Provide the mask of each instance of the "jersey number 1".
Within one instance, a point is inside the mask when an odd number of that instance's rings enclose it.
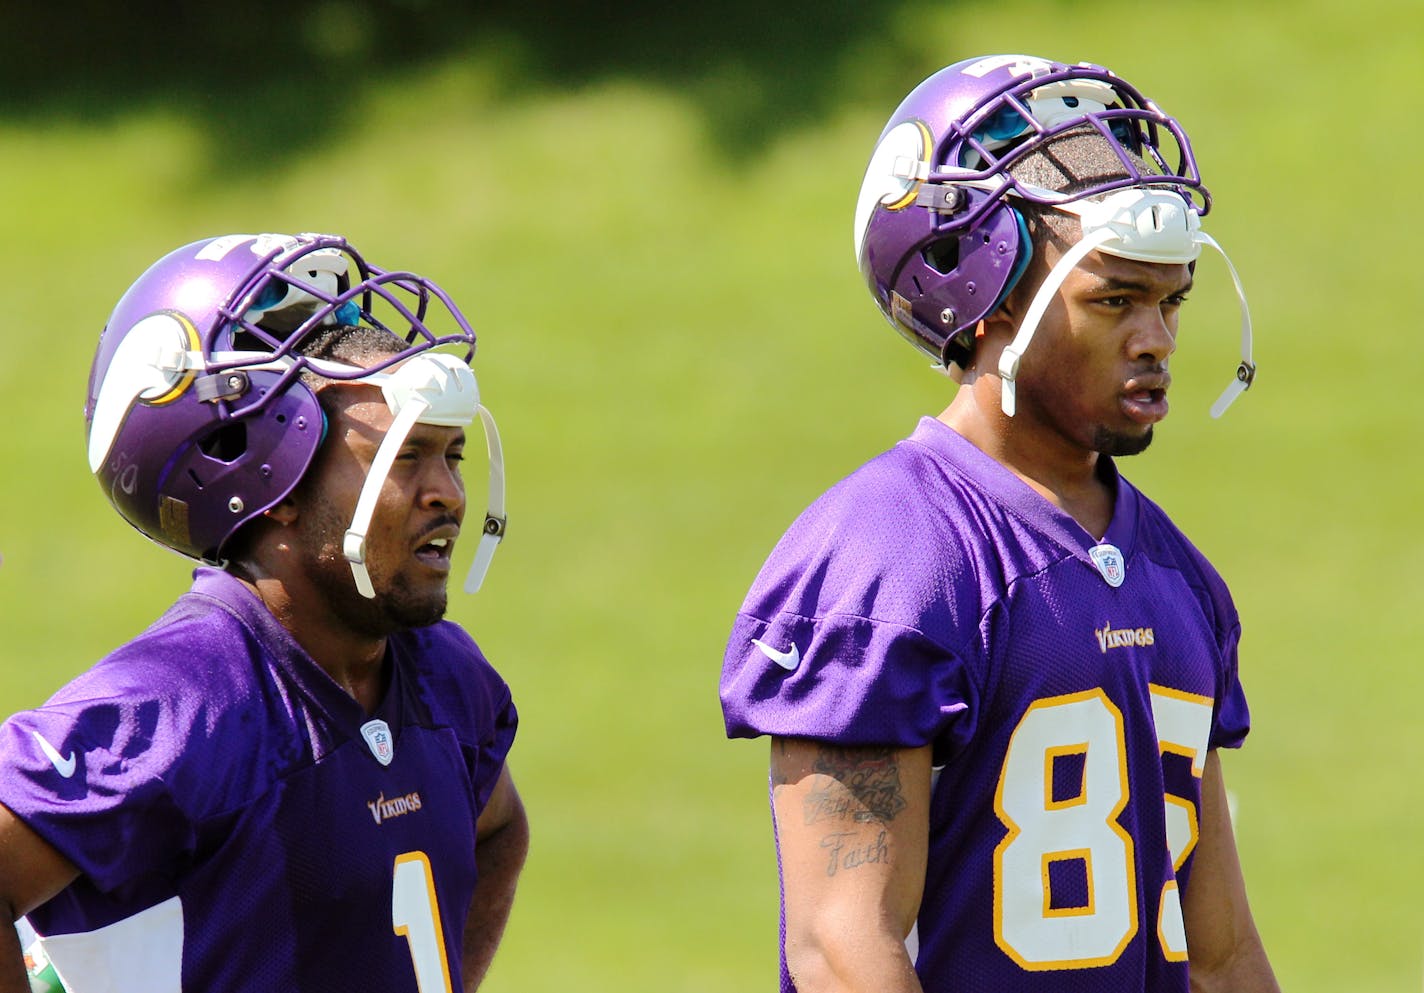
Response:
[[[395,934],[406,938],[412,959],[419,993],[453,993],[436,891],[429,861],[424,852],[416,851],[397,856],[394,864],[392,898],[392,921]]]
[[[995,852],[995,938],[1001,949],[1027,970],[1086,968],[1114,963],[1138,931],[1134,840],[1117,821],[1130,797],[1123,715],[1101,690],[1096,690],[1040,700],[1029,706],[1011,738],[996,794],[996,812],[1009,831]],[[1149,687],[1160,751],[1188,757],[1194,777],[1202,776],[1212,713],[1212,699],[1153,685]],[[1198,812],[1192,799],[1166,794],[1167,844],[1176,870],[1181,869],[1198,839]],[[1172,962],[1186,959],[1185,933],[1176,883],[1169,880],[1162,888],[1156,931],[1163,955]],[[1055,893],[1055,880],[1061,881],[1065,894]]]

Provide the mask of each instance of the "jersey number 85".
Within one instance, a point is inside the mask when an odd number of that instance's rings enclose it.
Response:
[[[1123,715],[1100,688],[1084,692],[1039,700],[1028,708],[1011,737],[996,792],[994,809],[1009,831],[994,853],[995,939],[1000,948],[1025,970],[1071,969],[1111,965],[1138,933],[1138,910],[1133,837],[1117,822],[1130,796]],[[1188,757],[1193,777],[1202,777],[1212,714],[1212,699],[1153,685],[1149,691],[1160,750]],[[1175,871],[1181,870],[1198,839],[1198,808],[1190,798],[1166,794],[1167,841]],[[1185,961],[1187,954],[1179,891],[1174,878],[1163,884],[1156,927],[1158,944],[1168,961]],[[1059,762],[1071,763],[1069,779],[1081,779],[1077,792],[1063,790]],[[1071,898],[1055,893],[1055,880],[1070,880]]]

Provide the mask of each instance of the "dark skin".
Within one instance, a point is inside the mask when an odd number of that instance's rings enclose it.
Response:
[[[350,384],[327,386],[328,436],[299,488],[252,526],[231,572],[256,593],[316,663],[370,714],[378,707],[388,682],[385,641],[393,632],[438,621],[445,609],[451,545],[458,534],[466,506],[460,468],[465,441],[463,429],[417,425],[400,451],[382,490],[367,538],[367,563],[377,598],[368,601],[357,590],[340,547],[367,472],[392,418],[377,388]],[[510,912],[529,837],[526,813],[506,766],[476,824],[476,860],[479,876],[463,936],[463,974],[465,991],[474,991],[487,971]],[[8,908],[12,921],[53,897],[77,878],[79,870],[0,804],[0,910]],[[0,993],[28,993],[29,988],[13,929],[0,928]]]
[[[1133,454],[1150,444],[1153,426],[1167,415],[1168,359],[1175,350],[1179,312],[1193,281],[1188,266],[1142,263],[1091,252],[1068,276],[1043,319],[1022,364],[1018,380],[1018,413],[1011,419],[1002,412],[998,357],[1018,329],[1018,321],[1032,299],[1026,291],[1013,294],[1003,307],[983,322],[974,360],[975,379],[959,391],[940,419],[1019,476],[1024,482],[1077,520],[1095,538],[1101,538],[1112,515],[1112,493],[1097,471],[1100,454]],[[1060,255],[1049,244],[1039,265],[1041,275]]]
[[[443,614],[450,566],[449,549],[440,552],[429,548],[432,541],[457,539],[466,506],[460,469],[465,443],[464,429],[417,424],[403,445],[386,480],[367,537],[367,565],[378,596],[370,601],[357,592],[341,545],[367,473],[392,418],[378,391],[368,386],[336,384],[322,391],[347,401],[329,408],[328,436],[307,476],[291,497],[270,510],[251,538],[248,554],[231,568],[261,599],[323,670],[371,713],[384,693],[386,636],[402,628],[431,623]]]
[[[923,891],[928,851],[931,754],[929,749],[844,748],[810,740],[776,737],[771,745],[771,781],[785,892],[787,966],[799,990],[880,993],[921,993],[921,987],[903,943],[915,921]]]
[[[1036,272],[980,328],[971,375],[939,418],[1072,517],[1096,539],[1103,537],[1113,514],[1113,494],[1098,470],[1101,456],[1138,453],[1150,443],[1153,426],[1167,414],[1168,360],[1175,349],[1179,311],[1192,282],[1188,266],[1135,262],[1092,252],[1069,274],[1043,319],[1020,367],[1015,417],[1003,414],[998,361],[1048,269],[1062,254],[1051,245],[1040,247]],[[787,964],[801,993],[920,993],[922,988],[903,944],[919,912],[926,872],[930,785],[930,749],[843,748],[819,742],[777,737],[771,745],[771,780],[785,895]],[[1202,794],[1190,890],[1180,896],[1191,961],[1191,990],[1279,993],[1250,911],[1227,807],[1219,757],[1213,749],[1202,762]]]

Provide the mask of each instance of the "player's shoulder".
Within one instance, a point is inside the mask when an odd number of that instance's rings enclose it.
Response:
[[[457,675],[494,673],[493,667],[475,640],[463,626],[451,620],[442,620],[433,624],[399,632],[391,637],[424,669],[431,672],[449,672]]]
[[[5,723],[6,743],[18,748],[41,738],[59,753],[73,757],[86,782],[97,790],[140,797],[150,796],[157,785],[185,809],[200,811],[220,806],[240,783],[270,764],[261,760],[262,694],[255,689],[251,661],[240,645],[251,636],[231,615],[186,595],[144,631],[112,651],[57,690],[41,707],[12,715]]]
[[[243,648],[255,639],[238,618],[211,601],[187,592],[138,635],[114,648],[60,689],[50,703],[87,699],[144,702],[160,705],[206,696],[209,706],[225,698],[221,685],[242,680],[251,668],[248,664],[234,665],[230,660],[248,657]]]
[[[868,460],[829,487],[800,515],[790,530],[811,532],[818,538],[833,538],[836,548],[880,548],[894,555],[901,545],[913,544],[927,529],[938,531],[957,528],[965,519],[966,505],[974,501],[980,486],[973,473],[958,457],[970,444],[933,418],[924,418],[913,434]]]
[[[945,426],[928,427],[923,423],[916,433],[868,461],[827,489],[793,522],[766,559],[743,604],[741,613],[763,621],[784,613],[812,619],[838,615],[918,629],[945,629],[977,616],[986,589],[982,580],[990,552],[985,546],[982,508],[975,506],[974,480],[939,447],[943,440],[932,436]],[[938,616],[947,610],[956,616],[950,619]]]
[[[1187,581],[1204,588],[1225,588],[1225,582],[1218,570],[1206,555],[1162,507],[1139,490],[1135,490],[1139,508],[1139,529],[1137,539],[1139,547],[1161,565],[1173,567],[1183,574]]]
[[[428,697],[438,709],[467,710],[472,707],[482,712],[501,709],[509,704],[510,690],[503,678],[489,661],[475,640],[461,625],[449,620],[443,620],[434,624],[397,633],[390,638],[402,664],[407,666],[421,683]]]
[[[1220,631],[1229,632],[1239,628],[1240,620],[1228,583],[1208,557],[1162,507],[1137,490],[1138,509],[1137,552],[1146,555],[1156,566],[1173,571],[1191,589],[1204,612]]]

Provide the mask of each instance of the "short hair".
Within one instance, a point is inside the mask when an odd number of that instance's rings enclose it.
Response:
[[[1116,148],[1094,128],[1085,125],[1056,136],[1012,166],[1009,173],[1019,182],[1055,192],[1073,194],[1103,182],[1129,176]],[[1042,248],[1051,243],[1064,250],[1081,238],[1081,223],[1076,216],[1046,205],[1018,200],[1013,203],[1024,219],[1032,244],[1034,255],[1030,267],[1011,292],[1015,296],[1036,291],[1047,271]],[[1128,150],[1126,153],[1144,176],[1160,171]]]
[[[1060,193],[1072,194],[1104,182],[1127,177],[1129,173],[1119,156],[1119,151],[1093,128],[1085,126],[1073,129],[1053,138],[1011,167],[1010,174],[1019,182]],[[1078,239],[1079,225],[1075,217],[1046,205],[1018,202],[1017,207],[1024,216],[1037,248],[1039,235],[1070,245]],[[1129,151],[1128,155],[1143,175],[1157,173],[1147,162]]]
[[[365,365],[377,359],[396,355],[408,348],[408,344],[396,334],[386,329],[362,325],[341,324],[323,328],[310,335],[298,348],[298,353],[309,358],[360,366]],[[329,416],[331,410],[327,407],[330,401],[323,396],[323,387],[337,381],[308,370],[302,373],[302,381],[316,394]]]
[[[410,346],[391,330],[364,325],[337,324],[321,328],[307,337],[298,349],[299,353],[310,358],[356,364],[376,358],[396,354]]]

